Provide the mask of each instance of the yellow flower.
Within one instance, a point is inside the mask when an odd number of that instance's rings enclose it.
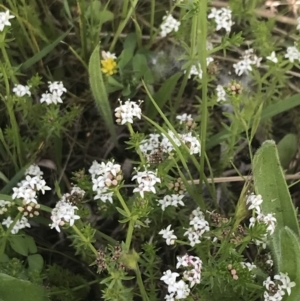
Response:
[[[115,60],[111,57],[109,57],[101,61],[101,65],[102,65],[101,71],[108,76],[110,76],[117,72],[117,64]]]

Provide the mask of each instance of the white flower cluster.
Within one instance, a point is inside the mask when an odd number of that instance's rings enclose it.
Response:
[[[176,238],[177,240],[177,236],[173,234],[174,232],[174,230],[171,230],[171,225],[170,225],[165,229],[163,229],[158,233],[163,236],[163,237],[166,241],[166,244],[169,245],[174,245],[175,243]]]
[[[90,175],[91,174],[93,186],[93,191],[96,192],[95,200],[99,199],[104,202],[109,201],[111,204],[113,201],[113,193],[110,189],[117,186],[123,178],[122,174],[121,165],[110,162],[104,163],[103,161],[100,165],[97,161],[93,161],[92,165],[89,170]]]
[[[203,213],[200,209],[201,208],[198,208],[192,211],[192,215],[189,223],[191,227],[187,229],[187,230],[184,234],[184,236],[187,236],[191,246],[193,247],[197,244],[201,243],[201,239],[204,233],[210,230],[209,224],[208,223],[205,219],[205,217]]]
[[[133,118],[135,117],[139,119],[141,119],[141,114],[142,114],[140,106],[143,101],[139,100],[139,104],[128,99],[123,105],[122,102],[119,98],[118,101],[120,102],[120,106],[115,109],[116,122],[122,125],[126,123],[133,123]]]
[[[160,33],[161,37],[165,37],[170,33],[173,31],[177,32],[179,28],[180,24],[180,21],[178,21],[170,14],[163,17],[163,21],[161,25],[160,24],[161,31]]]
[[[175,149],[172,142],[176,145],[179,147],[182,144],[186,144],[190,151],[190,154],[200,154],[201,150],[201,145],[197,137],[193,136],[191,132],[184,134],[178,134],[179,140],[176,136],[171,130],[168,130],[168,134],[172,140],[171,142],[168,137],[163,134],[150,134],[148,139],[142,140],[140,144],[140,150],[146,155],[151,155],[161,151],[168,154],[172,153]]]
[[[157,176],[157,172],[155,172],[146,170],[144,171],[138,171],[137,174],[132,177],[132,181],[136,180],[138,184],[138,188],[137,186],[133,191],[134,192],[139,192],[142,198],[144,198],[144,192],[151,192],[155,194],[156,193],[155,186],[156,183],[161,183],[160,177],[159,179]]]
[[[40,100],[41,103],[45,102],[47,105],[54,104],[63,103],[62,98],[63,93],[67,91],[62,82],[60,81],[57,81],[53,82],[48,82],[48,84],[49,92],[43,93]]]
[[[190,70],[188,78],[190,79],[192,75],[198,76],[200,80],[201,78],[202,80],[202,74],[203,74],[201,66],[201,64],[200,63],[192,65]],[[212,62],[215,60],[211,57],[207,57],[206,60],[206,66],[207,66]],[[184,74],[186,72],[185,70]]]
[[[194,120],[191,115],[192,114],[187,115],[189,114],[185,113],[181,115],[178,115],[177,114],[176,119],[178,119],[180,124],[191,122],[195,121]]]
[[[265,249],[267,240],[267,236],[268,232],[271,236],[274,233],[277,221],[273,214],[271,213],[264,215],[261,211],[260,205],[262,204],[263,200],[261,195],[256,195],[252,193],[247,198],[246,203],[248,206],[248,210],[253,210],[255,215],[250,218],[250,222],[249,227],[253,227],[258,223],[262,223],[264,224],[268,227],[266,228],[267,232],[261,241],[257,240],[256,239],[256,244],[261,245],[262,245]]]
[[[184,204],[182,200],[184,197],[184,195],[177,194],[174,194],[170,195],[165,195],[163,199],[158,200],[158,202],[161,206],[161,209],[164,211],[166,207],[171,206],[178,207],[178,205],[184,206]]]
[[[247,50],[246,50],[241,60],[235,64],[233,64],[233,68],[235,69],[235,73],[239,76],[241,76],[243,73],[248,74],[248,71],[252,71],[252,65],[254,65],[257,67],[261,66],[260,65],[260,61],[263,59],[258,57],[254,54],[254,50],[252,48]]]
[[[216,26],[216,31],[220,30],[223,28],[229,33],[231,30],[231,28],[233,25],[234,24],[232,20],[232,12],[230,9],[224,8],[216,9],[214,6],[211,10],[211,12],[208,16],[208,19],[214,19],[216,23],[217,27]]]
[[[17,84],[13,89],[13,91],[16,95],[18,97],[22,97],[26,95],[31,96],[30,87],[26,85],[25,86],[20,84]]]
[[[222,85],[217,85],[216,91],[217,97],[217,102],[226,101],[226,92]]]
[[[283,300],[283,296],[284,296],[286,292],[289,296],[291,293],[291,288],[293,288],[296,284],[297,283],[291,281],[287,274],[279,272],[281,273],[276,275],[275,275],[273,280],[272,281],[270,276],[263,282],[264,287],[265,286],[266,290],[264,293],[264,301],[279,301]]]
[[[59,233],[60,231],[60,227],[65,225],[65,223],[69,223],[70,227],[74,225],[75,220],[80,219],[80,216],[76,215],[75,212],[78,208],[79,207],[75,206],[68,201],[70,194],[64,194],[61,199],[52,210],[51,215],[52,224],[49,225],[51,229],[55,228]]]
[[[284,57],[288,59],[293,64],[296,59],[299,63],[300,61],[300,53],[297,47],[295,46],[289,46],[288,48],[287,46],[287,51]]]
[[[31,227],[29,223],[27,218],[23,216],[22,216],[20,220],[18,220],[12,228],[11,231],[12,234],[16,234],[20,231],[19,230],[26,228],[30,228]],[[5,225],[8,229],[10,226],[13,222],[12,218],[9,215],[7,218],[2,221],[2,225]]]
[[[187,254],[181,257],[177,256],[178,261],[176,267],[177,269],[181,267],[186,269],[183,274],[183,278],[177,282],[176,278],[180,276],[180,274],[176,272],[171,272],[171,270],[167,270],[164,274],[160,279],[165,282],[168,286],[168,292],[169,294],[164,297],[168,301],[174,301],[180,299],[184,299],[188,297],[190,293],[190,289],[196,284],[199,284],[201,280],[201,276],[202,262],[199,257],[191,256]],[[184,282],[188,280],[188,283]]]
[[[244,269],[247,268],[249,271],[250,272],[254,269],[258,268],[257,267],[255,264],[247,262],[241,262],[241,264]],[[254,274],[251,275],[254,279],[256,275]]]
[[[14,18],[14,16],[9,14],[11,13],[9,11],[8,9],[6,12],[0,12],[0,32],[2,32],[3,31],[5,26],[11,26],[11,24],[9,20],[13,18]]]
[[[37,165],[31,165],[25,172],[26,178],[17,184],[18,187],[13,187],[13,192],[12,199],[22,199],[24,204],[28,204],[33,203],[38,204],[37,198],[38,192],[42,192],[42,194],[44,194],[46,190],[51,190],[51,188],[47,186],[45,181],[42,177],[43,173]]]

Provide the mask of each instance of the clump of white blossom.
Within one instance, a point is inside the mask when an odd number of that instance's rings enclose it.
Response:
[[[68,199],[70,195],[68,194],[64,194],[61,199],[52,210],[51,215],[52,224],[49,225],[51,229],[55,228],[59,233],[60,231],[60,227],[64,226],[67,222],[70,226],[74,226],[75,220],[80,219],[80,215],[76,215],[76,211],[79,208],[71,203],[70,203]]]
[[[284,57],[288,59],[291,63],[295,63],[293,62],[296,61],[300,62],[300,53],[297,47],[296,46],[296,45],[292,46],[287,47],[287,49],[286,53]]]
[[[275,275],[271,281],[271,277],[268,277],[263,283],[263,284],[266,289],[264,293],[264,301],[279,301],[283,300],[283,296],[287,293],[289,296],[291,293],[291,289],[297,284],[294,282],[292,282],[287,274],[280,272],[280,274]]]
[[[248,74],[249,71],[252,71],[252,67],[253,65],[257,67],[261,66],[260,65],[260,61],[263,59],[258,57],[254,54],[254,50],[252,48],[247,50],[246,50],[241,60],[234,64],[233,65],[234,70],[235,68],[235,73],[239,76],[240,76],[245,73],[246,74]]]
[[[17,185],[18,186],[13,188],[12,200],[13,199],[21,199],[26,204],[33,203],[37,204],[38,202],[37,200],[38,192],[41,192],[43,195],[47,190],[51,190],[51,188],[47,186],[45,181],[42,177],[43,173],[37,165],[31,165],[25,172],[25,179],[18,183]]]
[[[48,87],[49,91],[46,91],[48,92],[42,94],[40,101],[41,103],[45,102],[47,105],[54,104],[63,103],[61,96],[66,92],[68,92],[61,81],[55,81],[53,82],[48,82]]]
[[[11,26],[11,24],[9,20],[13,18],[15,18],[15,16],[11,15],[10,14],[9,10],[6,10],[6,12],[0,12],[0,32],[2,32],[4,30],[5,26]]]
[[[190,79],[192,75],[199,77],[199,79],[202,79],[202,76],[203,72],[201,66],[201,64],[199,63],[192,65],[190,70],[188,78]],[[207,57],[206,60],[206,66],[207,66],[212,62],[215,60],[211,57]],[[184,74],[186,72],[185,70]]]
[[[145,169],[145,171],[138,171],[137,174],[132,177],[132,181],[136,180],[138,184],[138,187],[134,188],[133,192],[137,192],[140,193],[141,197],[144,198],[144,192],[151,192],[155,194],[156,193],[155,184],[157,183],[161,183],[160,179],[157,175],[157,170],[156,172]]]
[[[181,23],[174,18],[171,14],[170,14],[163,16],[163,21],[161,25],[160,26],[161,31],[160,32],[161,37],[165,37],[170,33],[174,31],[175,32],[177,32]]]
[[[169,225],[166,229],[163,229],[158,233],[166,240],[166,244],[169,245],[174,245],[177,238],[178,237],[174,234],[174,230],[171,230],[171,225]]]
[[[37,210],[40,206],[37,199],[39,191],[44,194],[46,190],[51,190],[51,188],[47,186],[45,181],[42,177],[43,173],[37,165],[33,164],[26,169],[25,174],[25,179],[19,182],[16,187],[13,188],[12,200],[22,200],[23,205],[18,207],[18,209],[22,214],[21,218],[15,221],[11,216],[7,216],[2,222],[2,225],[4,225],[8,228],[14,223],[11,230],[11,234],[16,234],[22,229],[27,227],[30,228],[30,225],[27,217],[32,217],[39,214]],[[7,212],[9,207],[15,204],[14,202],[5,201],[1,200],[0,203],[0,214],[3,214]]]
[[[196,208],[198,209],[193,210],[190,218],[190,222],[189,224],[190,226],[184,234],[184,236],[187,236],[191,246],[193,247],[197,244],[201,243],[201,239],[205,233],[206,232],[210,230],[209,224],[206,220],[204,214],[200,209],[201,208]]]
[[[168,129],[168,135],[171,139],[171,140],[164,134],[150,134],[149,137],[141,141],[140,145],[140,149],[147,157],[160,151],[169,155],[175,151],[173,144],[179,147],[184,144],[188,147],[190,154],[201,154],[201,145],[198,138],[194,136],[191,132],[182,134],[175,135],[175,133]],[[185,118],[180,117],[178,118],[182,123]],[[189,115],[188,119],[192,121],[193,119]]]
[[[199,284],[201,280],[202,261],[199,257],[193,256],[187,254],[183,256],[177,256],[177,262],[176,269],[180,268],[184,268],[183,276],[181,280],[178,281],[175,279],[181,275],[177,272],[173,272],[170,270],[165,271],[160,279],[168,286],[168,295],[165,296],[165,299],[169,301],[174,301],[180,299],[184,299],[188,297],[190,293],[190,289],[196,284]]]
[[[93,186],[92,188],[94,192],[96,192],[95,200],[99,199],[104,202],[109,201],[111,204],[113,201],[113,191],[110,189],[119,185],[123,178],[121,167],[122,165],[116,164],[112,161],[106,163],[102,162],[100,165],[97,161],[93,161],[92,165],[89,170],[90,175],[91,174]]]
[[[267,225],[266,230],[267,232],[261,240],[255,240],[256,245],[262,245],[263,248],[266,248],[267,236],[268,234],[272,235],[274,233],[277,221],[273,214],[271,213],[266,214],[266,215],[261,212],[261,208],[260,207],[263,201],[262,196],[251,193],[247,198],[246,203],[248,207],[249,210],[253,210],[254,215],[250,218],[250,222],[249,227],[254,227],[257,223],[261,223]]]
[[[31,96],[30,87],[28,85],[24,85],[18,84],[14,86],[13,91],[16,95],[18,97],[22,97],[26,95]]]
[[[231,10],[227,8],[223,8],[217,9],[214,7],[211,9],[211,13],[208,15],[208,19],[214,19],[214,20],[216,23],[216,31],[220,30],[223,28],[229,33],[231,30],[231,28],[233,25],[234,24],[232,20],[232,12]]]
[[[120,106],[115,109],[116,122],[122,125],[126,123],[133,123],[133,122],[134,117],[141,119],[141,110],[140,106],[143,101],[139,100],[139,105],[135,102],[129,100],[129,99],[123,104],[121,100],[117,100],[120,102]]]
[[[160,205],[162,210],[164,211],[166,207],[170,206],[177,207],[178,207],[178,205],[184,206],[184,202],[182,200],[184,197],[184,195],[177,194],[174,194],[170,195],[165,195],[163,198],[163,199],[158,200],[159,205]]]
[[[217,102],[226,101],[226,92],[223,86],[221,85],[217,85],[216,91],[217,97]]]

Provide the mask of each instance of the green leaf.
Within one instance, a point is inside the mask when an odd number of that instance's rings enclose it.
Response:
[[[148,65],[147,59],[145,55],[142,53],[137,53],[133,58],[133,62],[132,64],[135,77],[140,78],[142,78],[146,81],[144,82],[150,83],[150,84],[154,82],[154,78],[152,73]]]
[[[9,239],[10,245],[13,250],[19,254],[24,255],[22,256],[27,256],[29,251],[28,248],[26,239],[24,236],[14,235],[13,235],[9,237]]]
[[[285,301],[300,301],[300,272],[299,274],[300,268],[300,244],[299,239],[293,232],[290,228],[284,227],[280,232],[280,247],[281,253],[280,251],[281,257],[280,255],[279,270],[280,272],[287,273],[291,280],[295,282],[296,286],[291,289],[291,295],[285,297]]]
[[[35,242],[33,238],[33,237],[26,235],[25,238],[26,242],[29,252],[29,253],[34,254],[37,252],[37,247]]]
[[[293,134],[287,134],[287,135],[283,137],[281,141],[278,143],[277,147],[281,164],[284,169],[288,167],[290,163],[297,151],[298,147],[298,142],[297,135]]]
[[[43,257],[39,254],[32,254],[34,255],[30,255],[27,257],[29,269],[31,271],[35,271],[39,273],[42,271],[44,263]]]
[[[122,75],[123,68],[132,60],[133,56],[136,46],[137,42],[137,38],[135,33],[130,33],[126,38],[124,42],[123,50],[120,55],[119,58],[118,66],[120,70],[120,71]]]
[[[9,194],[11,191],[13,187],[17,186],[17,184],[23,177],[26,170],[29,165],[27,165],[15,174],[15,175],[9,182],[0,192],[2,194]]]
[[[275,142],[267,140],[256,153],[254,157],[253,164],[254,184],[256,193],[261,195],[263,200],[261,207],[264,214],[270,213],[274,213],[277,220],[276,228],[271,240],[270,239],[271,248],[274,254],[274,259],[277,267],[280,267],[280,230],[287,226],[299,237],[300,232],[295,209],[282,171]]]
[[[105,86],[103,79],[102,72],[100,66],[100,47],[98,44],[94,50],[90,58],[89,65],[89,77],[91,90],[95,100],[97,106],[103,119],[104,119],[106,126],[110,132],[110,133],[116,145],[117,143],[116,132],[114,122],[112,117],[112,113]]]
[[[59,37],[49,45],[48,45],[39,52],[37,53],[32,57],[18,67],[17,70],[20,68],[21,68],[22,73],[33,65],[38,62],[44,57],[50,53],[63,39],[69,34],[72,29],[71,27],[69,30]]]
[[[8,301],[22,301],[26,300],[35,301],[47,301],[48,299],[46,295],[46,292],[43,287],[34,284],[28,281],[23,280],[15,278],[5,274],[0,273],[0,295],[3,300]]]
[[[99,18],[102,25],[104,23],[110,21],[114,19],[114,15],[111,11],[105,10],[101,11],[99,14]]]
[[[284,100],[271,105],[266,108],[263,109],[261,117],[261,121],[266,120],[286,111],[287,111],[299,105],[300,105],[300,94],[296,94],[291,97]],[[210,137],[206,145],[206,149],[208,150],[215,146],[219,145],[220,144],[231,136],[231,132],[229,130],[225,129],[220,132],[214,136]]]
[[[1,180],[7,184],[9,182],[8,178],[4,175],[4,173],[0,171],[0,180]]]
[[[164,109],[163,108],[167,101],[171,99],[172,94],[178,81],[182,74],[180,73],[176,73],[169,78],[168,78],[160,88],[153,96],[153,98],[160,109]],[[158,113],[154,106],[150,100],[148,96],[145,101],[147,105],[147,109],[145,115],[151,119],[154,119]]]

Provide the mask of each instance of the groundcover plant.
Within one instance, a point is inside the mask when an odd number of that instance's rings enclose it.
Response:
[[[299,203],[299,178],[300,96],[299,92],[300,32],[299,1],[233,0],[225,1],[191,0],[164,1],[148,0],[125,0],[121,1],[79,0],[9,0],[0,2],[0,158],[0,301],[144,300],[191,300],[300,301],[300,234],[297,207]]]

